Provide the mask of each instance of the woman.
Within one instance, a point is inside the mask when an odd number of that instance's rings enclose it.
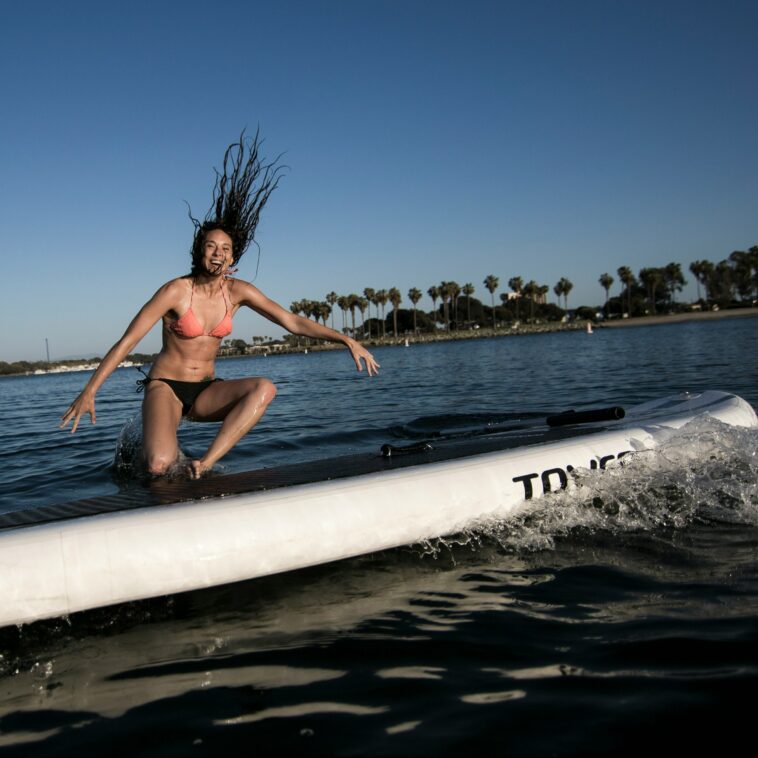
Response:
[[[279,181],[280,169],[275,163],[263,164],[260,159],[258,134],[253,140],[242,138],[229,146],[225,154],[223,174],[218,174],[211,207],[203,224],[191,217],[196,229],[192,249],[192,272],[162,286],[131,322],[121,339],[111,348],[78,397],[62,416],[61,429],[73,420],[72,433],[76,431],[81,417],[89,412],[92,423],[96,423],[95,396],[101,385],[157,322],[163,320],[163,346],[146,379],[141,382],[145,391],[143,403],[143,453],[147,470],[155,476],[167,473],[178,457],[177,429],[183,415],[194,421],[222,421],[221,429],[203,457],[190,461],[188,474],[196,479],[211,468],[258,422],[277,392],[271,381],[260,377],[221,381],[215,378],[215,360],[222,339],[231,333],[233,315],[245,305],[294,334],[346,344],[359,371],[365,367],[371,377],[380,367],[371,354],[355,340],[285,310],[249,283],[232,277],[235,265],[253,240],[260,212]]]

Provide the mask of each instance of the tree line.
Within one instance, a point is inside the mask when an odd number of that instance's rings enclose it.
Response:
[[[561,318],[560,309],[547,303],[548,285],[540,285],[532,279],[525,283],[521,277],[512,277],[509,281],[510,292],[500,292],[501,307],[495,305],[495,294],[499,287],[499,277],[489,274],[482,283],[490,294],[492,305],[487,306],[473,296],[476,290],[472,282],[461,285],[454,281],[444,281],[427,289],[427,295],[432,299],[433,309],[428,312],[419,310],[417,306],[423,295],[422,291],[415,287],[409,289],[406,296],[412,305],[411,309],[400,309],[404,297],[398,288],[381,289],[365,288],[362,294],[339,295],[334,292],[328,293],[323,301],[305,299],[292,302],[289,308],[293,313],[317,320],[335,328],[335,312],[342,311],[342,331],[371,338],[386,338],[391,319],[392,333],[396,338],[401,331],[426,332],[440,328],[448,330],[468,328],[485,322],[495,328],[504,321],[520,320],[521,300],[528,301],[529,317]],[[574,285],[564,276],[554,288],[557,295],[567,297]],[[385,312],[388,305],[392,307],[390,315]],[[356,325],[357,313],[361,324]]]
[[[608,272],[601,275],[598,281],[606,294],[604,310],[606,317],[623,312],[633,317],[650,313],[655,314],[661,310],[681,310],[682,304],[676,303],[676,295],[687,282],[682,271],[681,264],[672,262],[662,267],[649,267],[641,269],[636,278],[629,267],[623,266],[616,270],[622,290],[616,298],[610,298],[610,290],[615,280]],[[758,298],[758,246],[753,246],[746,251],[734,251],[728,257],[715,264],[708,260],[696,260],[690,264],[689,269],[697,283],[697,299],[700,306],[708,308],[753,305]]]
[[[559,303],[563,298],[563,307],[546,302],[550,286],[516,276],[508,279],[507,290],[499,293],[500,306],[496,304],[495,296],[500,287],[500,278],[491,273],[481,282],[489,294],[490,306],[473,297],[477,289],[471,282],[460,285],[454,281],[445,281],[429,287],[426,292],[432,301],[432,310],[427,312],[416,308],[424,293],[416,287],[409,288],[407,296],[411,309],[400,308],[404,296],[397,287],[386,289],[363,288],[362,294],[339,295],[332,291],[322,300],[305,299],[292,302],[289,309],[294,313],[322,322],[335,328],[335,313],[341,311],[342,331],[368,338],[385,338],[390,327],[395,338],[402,332],[432,332],[438,329],[449,330],[486,326],[496,329],[502,324],[530,320],[561,320],[569,311],[568,297],[574,285],[567,277],[561,277],[552,289]],[[605,293],[604,307],[581,306],[573,313],[579,318],[594,318],[598,310],[602,310],[605,317],[654,314],[665,308],[670,311],[683,308],[685,304],[677,303],[676,296],[687,283],[680,263],[672,262],[664,266],[642,268],[636,276],[628,266],[620,266],[616,271],[621,288],[618,296],[611,297],[611,289],[616,280],[610,273],[602,273],[598,280]],[[695,261],[689,267],[698,284],[698,297],[701,307],[743,305],[758,297],[758,245],[746,251],[736,251],[716,265],[708,261]],[[701,296],[701,285],[705,292],[705,300]]]
[[[496,305],[495,296],[500,287],[500,278],[490,273],[482,282],[491,299],[488,306],[473,296],[477,290],[471,282],[461,285],[453,281],[444,281],[426,289],[434,308],[428,312],[416,309],[424,293],[414,286],[406,293],[412,309],[402,309],[403,296],[398,288],[382,289],[364,288],[362,295],[328,293],[323,301],[303,300],[292,302],[290,311],[326,323],[330,320],[333,329],[336,308],[342,312],[342,331],[370,338],[386,338],[390,320],[395,338],[402,332],[433,332],[440,328],[444,330],[466,329],[486,325],[495,329],[504,324],[512,324],[523,320],[562,320],[568,311],[568,298],[574,283],[562,276],[552,289],[558,299],[563,298],[563,308],[547,302],[550,286],[516,276],[507,280],[508,291],[499,292],[500,305]],[[618,295],[610,296],[616,279],[606,271],[597,280],[605,293],[604,307],[580,306],[573,311],[576,318],[593,320],[598,310],[602,310],[605,317],[639,316],[666,310],[683,310],[687,305],[676,302],[676,295],[686,283],[681,264],[673,262],[664,266],[642,268],[636,276],[628,266],[620,266],[616,272],[620,289]],[[735,251],[717,264],[705,259],[690,263],[689,269],[697,284],[698,301],[701,307],[737,307],[754,304],[758,299],[758,246],[752,246],[746,251]],[[74,365],[83,362],[78,359],[50,362],[0,362],[0,375],[22,374],[66,364]],[[135,362],[150,362],[154,356],[135,353],[127,358]],[[247,345],[243,340],[236,340],[233,346],[243,353]],[[356,327],[356,312],[360,314],[361,324]],[[390,315],[386,315],[387,305],[393,306]],[[264,337],[254,337],[252,342],[263,341]],[[92,363],[100,362],[100,358],[91,358]],[[372,305],[376,316],[370,315]]]
[[[0,376],[6,376],[22,374],[31,374],[37,371],[46,371],[64,366],[72,368],[85,364],[95,365],[101,362],[101,356],[89,358],[66,359],[51,361],[18,361],[9,363],[4,361],[0,361]],[[155,358],[157,354],[134,353],[127,356],[125,360],[137,364],[151,363]]]

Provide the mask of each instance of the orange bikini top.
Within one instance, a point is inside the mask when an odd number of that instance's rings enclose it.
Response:
[[[194,294],[195,282],[193,278],[190,305],[185,313],[181,315],[178,319],[168,325],[168,328],[180,337],[185,338],[195,338],[201,336],[211,336],[219,339],[228,336],[232,331],[232,318],[230,314],[230,305],[229,301],[224,293],[224,287],[222,283],[221,290],[222,296],[225,302],[226,310],[224,317],[213,329],[206,333],[192,309],[192,301]]]

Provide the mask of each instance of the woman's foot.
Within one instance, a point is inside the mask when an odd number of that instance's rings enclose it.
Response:
[[[206,466],[199,460],[194,460],[189,462],[188,467],[188,474],[191,479],[199,479],[210,470],[211,466]]]

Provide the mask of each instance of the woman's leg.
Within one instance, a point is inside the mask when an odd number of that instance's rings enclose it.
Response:
[[[178,457],[177,429],[181,419],[182,404],[168,385],[158,380],[152,380],[146,387],[142,406],[143,438],[143,455],[145,464],[150,474],[157,475],[165,474]]]
[[[264,378],[257,377],[245,379],[220,381],[211,385],[198,396],[188,415],[189,419],[199,421],[224,421],[215,439],[202,458],[192,462],[190,472],[193,477],[197,477],[210,468],[221,458],[251,429],[255,426],[276,394],[275,384]]]

